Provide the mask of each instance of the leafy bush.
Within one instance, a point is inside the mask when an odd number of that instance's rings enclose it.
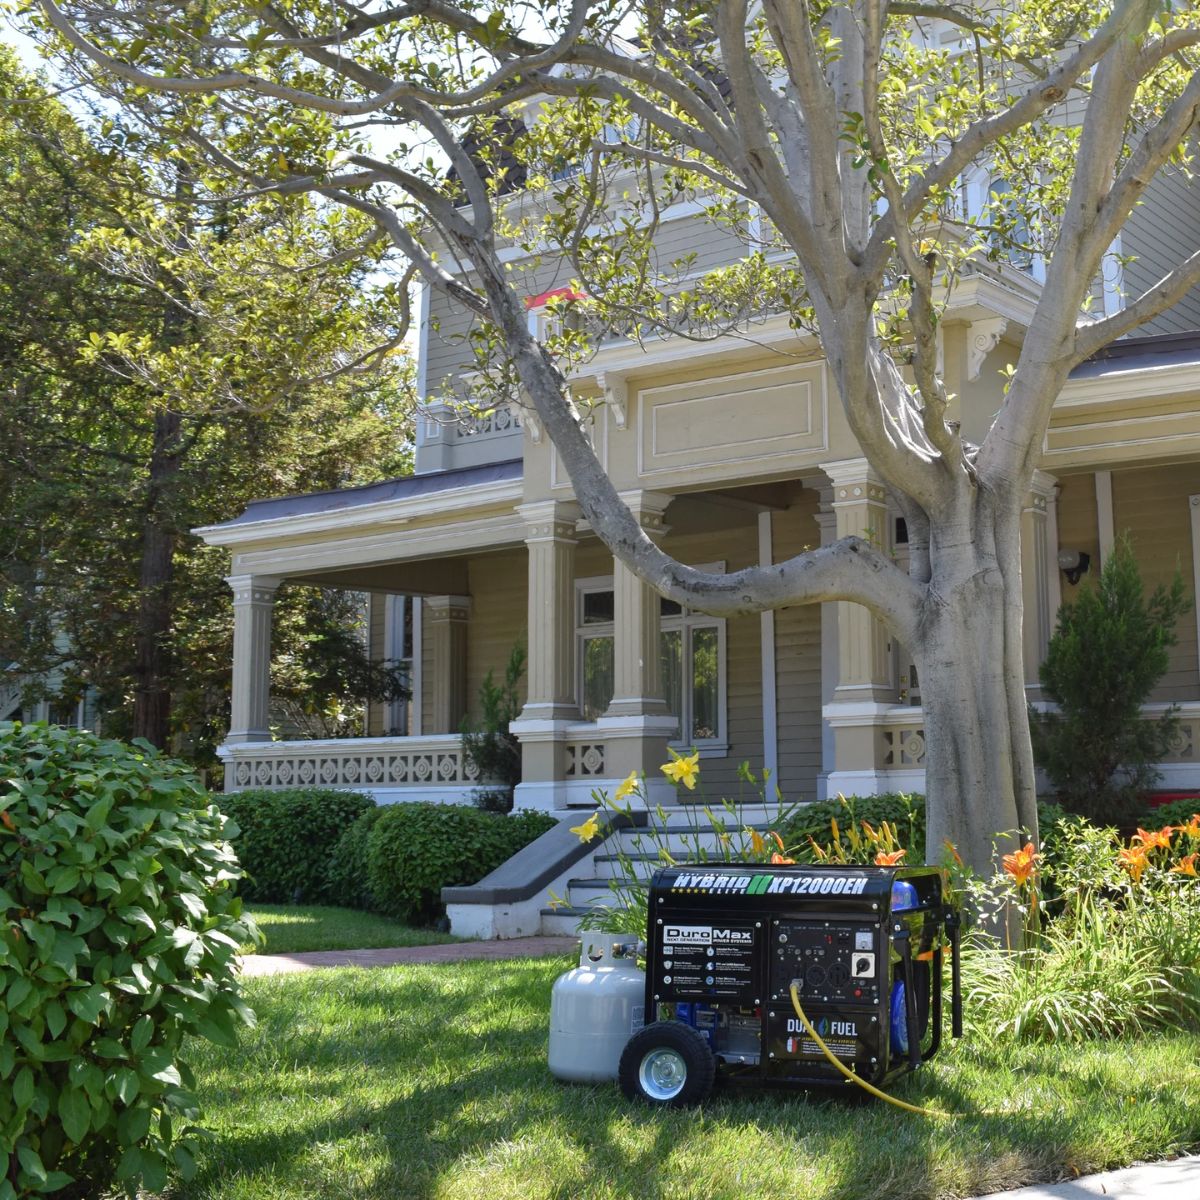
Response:
[[[1147,828],[1159,828],[1164,825],[1185,825],[1193,815],[1200,813],[1200,796],[1180,798],[1152,808],[1148,806],[1137,819],[1137,825]]]
[[[1048,697],[1058,705],[1058,712],[1030,712],[1035,758],[1053,783],[1059,801],[1066,809],[1099,821],[1125,822],[1138,807],[1140,796],[1160,778],[1156,764],[1165,756],[1179,725],[1172,710],[1153,722],[1142,718],[1141,707],[1169,666],[1168,649],[1175,644],[1177,621],[1191,606],[1178,571],[1170,587],[1158,587],[1147,600],[1128,537],[1118,538],[1094,586],[1082,586],[1074,603],[1063,606],[1039,676]]]
[[[1148,831],[1124,845],[1115,831],[1068,819],[1060,824],[1053,854],[1023,883],[993,881],[992,888],[1001,901],[1018,904],[1029,936],[1023,949],[1011,950],[982,926],[969,932],[964,958],[966,1009],[973,1024],[984,1034],[1027,1040],[1073,1041],[1138,1033],[1155,1028],[1191,1028],[1200,1016],[1200,879],[1196,877],[1200,822]],[[1052,879],[1059,895],[1047,905],[1044,898],[1047,876]]]
[[[238,945],[256,936],[233,892],[240,873],[226,836],[232,832],[193,776],[143,743],[131,746],[85,733],[39,725],[0,724],[0,899],[5,911],[0,931],[0,1125],[6,1168],[0,1176],[0,1197],[96,1197],[113,1181],[160,1190],[172,1166],[188,1177],[193,1167],[193,1123],[199,1115],[191,1072],[178,1056],[186,1034],[232,1046],[237,1026],[254,1018],[238,996],[234,958]]]
[[[464,755],[475,766],[479,781],[485,786],[475,794],[475,804],[489,811],[506,813],[512,810],[514,789],[522,777],[522,757],[520,743],[509,727],[521,712],[519,684],[525,668],[526,654],[522,644],[518,643],[512,648],[502,684],[495,683],[490,669],[480,686],[479,699],[482,718],[477,728],[463,720],[462,730]]]
[[[441,912],[440,894],[443,887],[475,883],[557,822],[554,817],[540,813],[498,814],[467,806],[443,804],[405,803],[384,808],[368,836],[368,882],[381,912],[405,920],[431,920]]]
[[[365,811],[347,827],[331,852],[325,874],[325,896],[328,904],[371,911],[378,906],[368,880],[368,847],[370,832],[386,808],[376,806]]]
[[[220,796],[217,801],[223,812],[234,820],[240,831],[234,839],[234,848],[248,878],[241,885],[241,894],[246,900],[269,903],[324,902],[327,894],[327,873],[332,852],[343,833],[363,813],[376,805],[371,796],[329,789],[291,789],[287,790],[250,790]]]

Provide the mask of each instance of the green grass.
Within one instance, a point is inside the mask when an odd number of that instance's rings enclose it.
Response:
[[[266,945],[258,948],[257,953],[286,954],[310,951],[383,948],[427,945],[455,941],[450,935],[427,929],[415,929],[391,918],[351,909],[324,906],[270,905],[247,905],[248,911],[266,937]],[[254,952],[255,946],[245,946],[242,952]]]
[[[935,1122],[878,1104],[809,1100],[795,1093],[721,1093],[699,1112],[664,1112],[628,1105],[614,1086],[567,1086],[550,1079],[545,1063],[550,987],[566,959],[317,972],[245,981],[261,1023],[235,1052],[204,1044],[191,1047],[207,1123],[216,1136],[197,1178],[170,1191],[171,1200],[482,1200],[748,1200],[875,1200],[943,1200],[1084,1173],[1200,1147],[1200,1034],[1156,1035],[1125,1042],[992,1048],[962,1042],[896,1089],[906,1099],[956,1110],[1001,1109],[1002,1114]]]

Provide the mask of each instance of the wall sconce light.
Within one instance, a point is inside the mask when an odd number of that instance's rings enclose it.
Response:
[[[1068,549],[1059,550],[1058,559],[1058,566],[1064,573],[1068,581],[1072,586],[1077,585],[1082,575],[1088,571],[1090,560],[1090,555],[1084,551]]]

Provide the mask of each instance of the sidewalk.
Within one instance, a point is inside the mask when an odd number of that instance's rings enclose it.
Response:
[[[493,960],[542,956],[572,952],[578,944],[578,938],[566,936],[539,936],[515,939],[452,943],[403,948],[308,952],[285,955],[245,955],[240,960],[243,976],[259,976],[292,973],[330,967],[377,967],[401,964],[425,964],[472,960]]]
[[[1036,1185],[1018,1190],[992,1194],[980,1200],[1088,1200],[1102,1196],[1115,1200],[1196,1200],[1200,1195],[1200,1156],[1191,1156],[1165,1162],[1145,1164],[1056,1184]]]

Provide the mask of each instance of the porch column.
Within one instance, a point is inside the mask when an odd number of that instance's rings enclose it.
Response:
[[[860,701],[895,703],[895,695],[891,680],[889,634],[864,606],[841,601],[838,605],[839,655],[839,676],[834,699],[839,702]],[[836,519],[836,538],[857,535],[885,551],[890,545],[885,487],[864,458],[823,465],[822,469],[833,482],[833,509]]]
[[[433,668],[430,726],[430,733],[457,733],[469,707],[467,692],[467,624],[470,608],[470,598],[465,596],[439,595],[425,598],[428,619],[425,631],[430,640]]]
[[[233,592],[234,624],[230,728],[225,743],[245,743],[271,740],[269,724],[271,623],[275,593],[282,580],[272,576],[243,574],[227,576],[226,581]]]
[[[649,791],[661,791],[661,799],[669,801],[675,796],[658,769],[668,759],[667,744],[677,733],[678,721],[668,713],[662,690],[660,655],[660,595],[614,556],[614,697],[597,724],[605,739],[605,774],[611,778],[624,778],[632,771],[645,772]],[[622,497],[646,534],[657,541],[667,532],[662,517],[673,496],[640,490],[622,493]]]
[[[1035,698],[1040,696],[1039,669],[1047,651],[1061,597],[1057,560],[1057,480],[1044,472],[1036,470],[1022,508],[1020,535],[1023,606],[1023,648],[1026,688]]]
[[[574,685],[574,596],[576,525],[580,512],[577,502],[565,500],[549,500],[520,505],[517,510],[525,521],[528,556],[528,582],[526,700],[520,716],[510,727],[520,740],[522,749],[522,782],[517,791],[517,806],[551,810],[565,805],[566,725],[580,720]]]
[[[831,693],[825,676],[827,653],[823,647],[823,709],[826,749],[832,741],[832,765],[826,760],[825,794],[873,794],[890,787],[885,771],[890,765],[884,748],[884,728],[890,710],[897,702],[891,668],[891,642],[887,630],[865,607],[847,601],[822,607],[836,610],[836,679]],[[855,534],[886,551],[891,545],[885,488],[864,457],[821,465],[832,484],[822,528],[822,543]]]

